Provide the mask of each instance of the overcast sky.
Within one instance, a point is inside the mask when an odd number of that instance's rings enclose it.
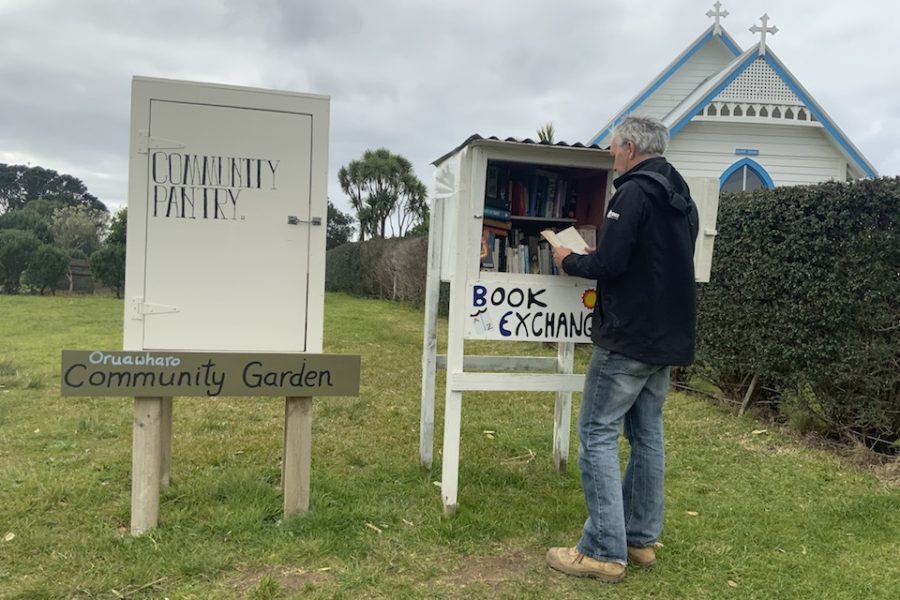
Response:
[[[113,210],[127,203],[130,85],[135,75],[240,85],[328,95],[331,99],[329,195],[339,209],[350,211],[336,178],[337,170],[369,149],[384,147],[411,160],[420,178],[430,187],[434,170],[429,163],[473,134],[535,138],[537,127],[552,120],[558,141],[586,142],[627,102],[709,26],[712,1],[554,0],[21,0],[0,0],[0,162],[38,165],[74,175]],[[722,0],[730,14],[722,24],[743,49],[759,40],[747,30],[766,11],[779,32],[768,39],[770,47],[883,176],[900,174],[900,44],[895,25],[900,21],[900,1],[880,0],[864,2],[747,0]]]

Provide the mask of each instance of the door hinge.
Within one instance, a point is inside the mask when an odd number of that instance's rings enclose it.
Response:
[[[141,154],[149,154],[150,150],[167,149],[180,149],[185,148],[185,144],[180,141],[157,137],[151,137],[148,130],[141,130],[138,132],[139,138],[137,152]]]
[[[130,302],[130,310],[131,318],[137,320],[143,320],[145,315],[172,313],[180,312],[180,308],[175,306],[147,303],[143,302],[143,298],[133,298]]]

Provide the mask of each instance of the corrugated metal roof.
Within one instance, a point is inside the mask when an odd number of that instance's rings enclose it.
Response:
[[[522,139],[511,137],[503,139],[496,136],[485,137],[478,134],[473,134],[462,143],[430,164],[436,166],[463,148],[477,141],[494,141],[506,143],[525,145],[536,145],[550,147],[559,147],[574,148],[594,150],[607,150],[607,148],[595,144],[591,145],[586,145],[579,142],[572,144],[563,141],[554,143],[543,141],[536,141],[529,138]]]

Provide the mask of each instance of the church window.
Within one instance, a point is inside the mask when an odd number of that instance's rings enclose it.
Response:
[[[743,159],[730,167],[723,175],[720,179],[720,191],[730,193],[754,191],[758,189],[775,187],[772,180],[761,166],[749,159]]]

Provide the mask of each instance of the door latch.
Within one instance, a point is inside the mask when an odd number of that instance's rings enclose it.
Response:
[[[321,226],[322,222],[321,217],[311,217],[310,220],[302,220],[298,217],[293,215],[287,216],[287,221],[289,225],[297,225],[302,223],[306,223],[310,224],[314,226]]]

